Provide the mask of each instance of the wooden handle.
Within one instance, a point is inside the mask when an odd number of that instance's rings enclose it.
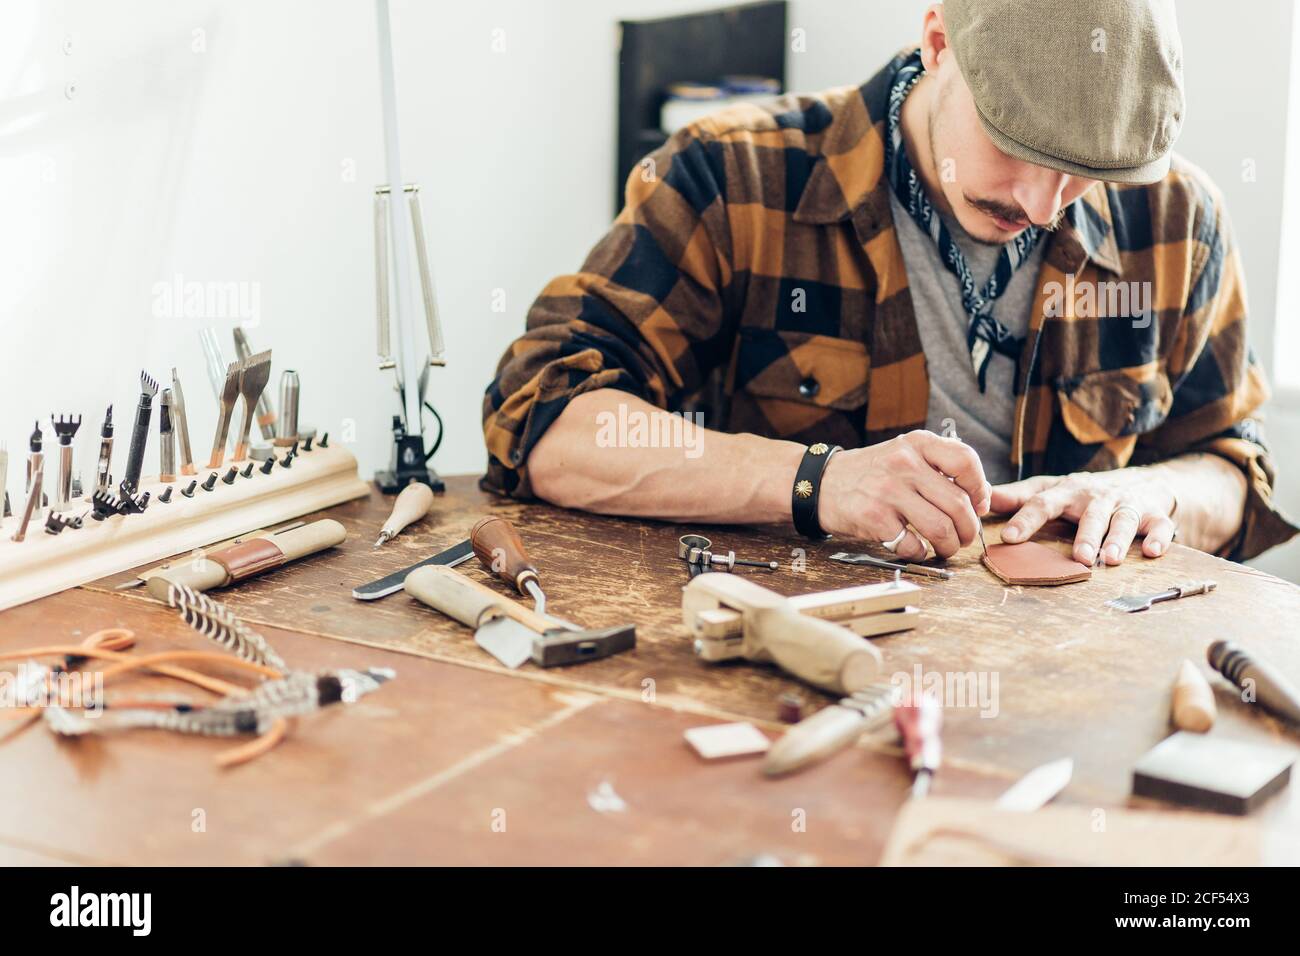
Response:
[[[500,577],[521,593],[525,593],[524,584],[529,578],[536,579],[537,572],[515,528],[506,520],[498,516],[488,516],[478,521],[471,530],[470,538],[474,552],[485,569]]]
[[[1178,729],[1199,733],[1207,732],[1214,724],[1217,711],[1213,692],[1207,680],[1191,661],[1184,659],[1181,664],[1174,684],[1172,698],[1172,722]]]
[[[423,518],[430,510],[434,502],[434,493],[428,485],[417,482],[406,486],[397,497],[390,515],[381,529],[382,532],[387,532],[390,539],[410,524]]]
[[[837,624],[803,615],[787,604],[746,611],[744,645],[746,657],[754,661],[770,660],[788,672],[820,688],[845,695],[863,688],[877,678],[882,662],[881,653],[864,639]]]
[[[447,566],[432,565],[419,568],[406,577],[404,588],[422,602],[472,627],[478,627],[489,610],[514,619],[539,634],[553,629],[554,625],[524,606]]]
[[[347,537],[346,529],[337,521],[330,519],[321,519],[301,527],[270,536],[269,540],[275,544],[284,554],[286,561],[290,561],[315,553],[342,543]]]
[[[792,772],[830,755],[854,742],[864,731],[868,723],[858,711],[832,704],[795,725],[769,749],[762,768],[765,775],[778,776]]]
[[[150,577],[146,582],[146,588],[149,594],[160,602],[166,603],[168,591],[172,583],[187,586],[196,591],[204,592],[222,587],[229,583],[229,574],[223,566],[206,558],[190,559],[177,559],[173,566]]]

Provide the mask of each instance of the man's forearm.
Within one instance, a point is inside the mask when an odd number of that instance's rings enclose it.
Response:
[[[527,461],[529,479],[536,495],[557,505],[601,513],[716,523],[781,523],[791,521],[790,489],[805,447],[794,442],[769,439],[750,434],[729,434],[702,428],[687,418],[668,413],[627,392],[602,388],[575,397],[537,443]]]
[[[1211,454],[1192,454],[1175,458],[1149,467],[1158,473],[1176,497],[1177,508],[1173,518],[1178,527],[1178,540],[1182,543],[1209,553],[1217,553],[1239,532],[1247,494],[1246,479],[1240,468],[1219,456]]]

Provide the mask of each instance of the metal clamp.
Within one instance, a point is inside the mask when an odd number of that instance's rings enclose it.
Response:
[[[760,561],[737,559],[733,551],[728,551],[725,555],[712,553],[711,540],[704,536],[696,534],[687,534],[679,538],[678,557],[701,569],[731,571],[736,565],[758,567],[773,570],[779,569],[779,561]]]

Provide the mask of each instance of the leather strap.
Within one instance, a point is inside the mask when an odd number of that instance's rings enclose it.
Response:
[[[822,529],[818,519],[818,507],[821,478],[830,459],[835,453],[841,450],[841,446],[829,446],[824,443],[815,443],[807,449],[798,468],[792,490],[792,515],[795,528],[800,534],[811,539],[823,539],[830,536]]]
[[[227,572],[231,582],[237,581],[276,567],[285,562],[284,554],[271,538],[254,538],[207,555],[207,559],[222,566]]]

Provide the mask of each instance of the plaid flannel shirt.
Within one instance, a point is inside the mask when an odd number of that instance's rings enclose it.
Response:
[[[577,273],[551,281],[528,312],[526,332],[509,347],[485,396],[483,415],[489,462],[484,488],[528,498],[527,454],[574,395],[600,388],[622,389],[668,410],[702,412],[709,428],[849,447],[874,444],[926,425],[928,375],[883,171],[886,99],[903,53],[863,86],[783,98],[767,106],[741,105],[706,118],[677,133],[628,177],[626,207]],[[1151,186],[1098,183],[1068,207],[1064,224],[1049,236],[1017,385],[1011,458],[1019,476],[1113,469],[1198,451],[1216,454],[1244,469],[1249,492],[1240,532],[1223,552],[1240,561],[1288,539],[1297,531],[1271,504],[1274,473],[1254,416],[1268,397],[1267,383],[1247,344],[1244,280],[1221,196],[1205,174],[1177,157],[1168,176]],[[1114,284],[1148,283],[1150,310],[1135,315]]]

